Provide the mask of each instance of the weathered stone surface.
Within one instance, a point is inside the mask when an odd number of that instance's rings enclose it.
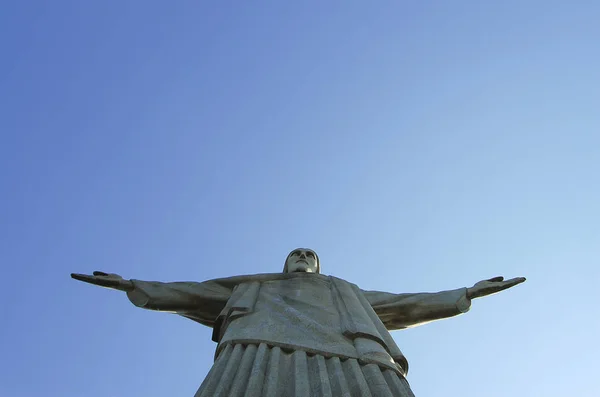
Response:
[[[345,280],[320,274],[319,258],[313,250],[297,248],[288,255],[282,273],[247,275],[197,282],[176,282],[172,283],[126,280],[115,274],[95,272],[91,275],[71,274],[74,279],[105,287],[125,291],[132,304],[147,309],[175,313],[213,328],[213,339],[216,343],[215,364],[195,396],[339,396],[352,389],[352,395],[395,396],[413,396],[405,378],[408,368],[408,362],[390,335],[389,331],[407,328],[465,313],[469,310],[472,299],[496,293],[525,281],[523,277],[504,281],[502,277],[481,281],[471,287],[433,293],[393,293],[363,290]]]

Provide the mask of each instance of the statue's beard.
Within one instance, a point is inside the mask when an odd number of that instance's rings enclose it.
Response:
[[[313,273],[315,272],[313,268],[309,263],[309,262],[303,259],[300,259],[295,261],[293,265],[289,266],[287,273]],[[303,263],[304,265],[301,264]]]

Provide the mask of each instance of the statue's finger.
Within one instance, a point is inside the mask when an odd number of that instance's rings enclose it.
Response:
[[[504,283],[508,286],[505,288],[509,288],[513,286],[517,285],[526,281],[526,278],[522,277],[518,277],[508,280],[507,279]]]
[[[81,281],[95,285],[104,287],[109,288],[115,288],[119,286],[118,280],[113,280],[101,277],[82,274],[78,274],[72,273],[71,277],[79,281]]]
[[[71,273],[71,277],[76,280],[90,283],[94,283],[96,277],[88,275],[84,274]]]
[[[497,276],[499,277],[495,277],[487,280],[487,281],[494,282],[500,282],[504,280],[504,277],[502,276]]]
[[[498,291],[502,291],[515,286],[525,281],[525,279],[523,278],[512,278],[514,279],[506,280],[496,287]]]

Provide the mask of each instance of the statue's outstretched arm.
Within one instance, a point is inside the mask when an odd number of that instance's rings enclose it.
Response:
[[[362,291],[376,313],[388,330],[395,330],[408,328],[424,324],[433,321],[451,317],[467,312],[470,308],[471,304],[471,300],[467,297],[467,287],[454,290],[432,293],[406,293],[398,294],[376,291]]]
[[[490,295],[524,282],[526,278],[516,278],[506,281],[501,277],[497,277],[479,282],[472,287],[434,293],[414,293],[398,294],[376,291],[363,291],[365,296],[388,330],[392,330],[408,328],[424,324],[433,321],[452,317],[467,312],[470,308],[472,299]]]
[[[126,280],[116,274],[111,274],[95,271],[92,275],[78,274],[70,274],[74,279],[111,289],[125,291],[129,299],[134,305],[145,309],[175,313],[185,316],[208,326],[212,326],[215,320],[227,302],[236,283],[236,279],[220,279],[201,282],[161,282],[134,280]]]

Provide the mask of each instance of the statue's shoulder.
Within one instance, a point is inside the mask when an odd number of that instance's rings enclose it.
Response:
[[[360,290],[360,288],[355,284],[347,280],[338,277],[332,276],[327,276],[332,282],[335,285],[339,287],[337,288],[349,288],[356,289]]]
[[[210,280],[211,281],[232,286],[241,284],[259,282],[265,282],[296,279],[319,279],[324,281],[328,280],[337,285],[355,288],[359,288],[355,284],[340,278],[328,275],[300,273],[257,273],[259,274],[240,275]]]
[[[211,279],[205,282],[214,282],[224,284],[228,284],[232,285],[245,283],[250,282],[256,282],[274,280],[281,278],[281,273],[259,273],[261,274],[256,274],[238,275],[227,277]]]
[[[256,282],[260,282],[278,280],[284,280],[293,277],[293,275],[281,273],[260,273],[256,274],[238,275],[228,277],[209,280],[214,282],[230,284],[238,284]]]

